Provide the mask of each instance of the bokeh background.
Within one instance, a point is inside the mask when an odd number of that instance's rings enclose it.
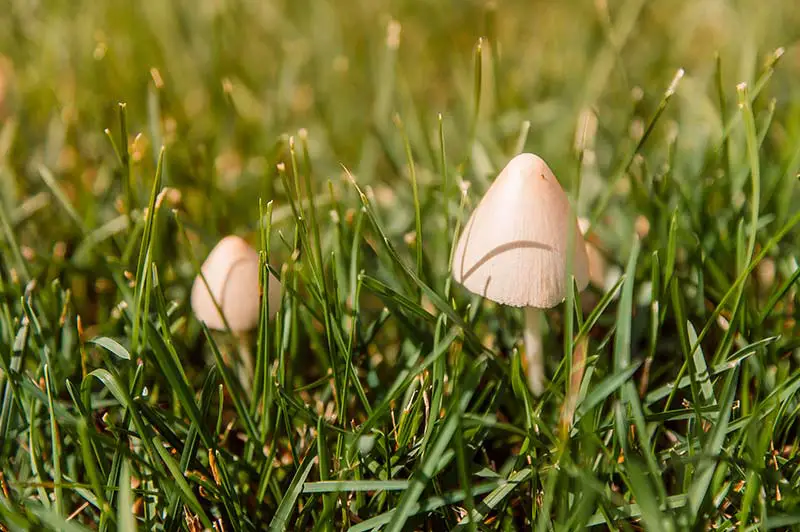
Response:
[[[119,192],[113,178],[114,157],[103,129],[117,127],[117,102],[127,102],[130,135],[142,134],[136,142],[134,168],[143,182],[152,175],[159,144],[167,145],[170,184],[182,187],[186,208],[204,227],[224,233],[256,217],[255,190],[269,197],[279,191],[262,189],[274,166],[276,140],[283,134],[307,128],[316,166],[329,176],[340,162],[366,179],[392,183],[397,179],[385,151],[396,152],[401,144],[390,118],[397,111],[420,147],[416,154],[424,166],[435,169],[436,112],[445,116],[448,149],[454,154],[465,153],[473,96],[473,49],[478,38],[485,36],[482,126],[491,160],[512,148],[523,120],[532,122],[527,147],[542,154],[565,181],[574,173],[574,138],[583,108],[594,109],[599,125],[595,150],[601,174],[608,173],[620,150],[620,133],[650,114],[679,66],[687,71],[671,114],[680,120],[686,161],[720,137],[720,120],[715,87],[715,53],[721,57],[723,80],[732,101],[735,82],[753,81],[766,59],[781,45],[786,52],[768,92],[778,100],[777,115],[796,116],[799,104],[793,89],[800,72],[800,11],[792,0],[566,1],[302,1],[197,0],[129,3],[89,1],[5,0],[0,25],[0,111],[5,131],[0,156],[3,201],[11,208],[43,187],[34,167],[43,162],[76,197],[78,212]],[[387,51],[387,27],[398,22],[400,48]],[[781,144],[796,139],[796,132],[777,130]],[[221,200],[208,210],[208,189]]]

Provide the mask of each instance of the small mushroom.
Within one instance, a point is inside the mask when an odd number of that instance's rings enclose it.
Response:
[[[566,194],[545,162],[538,156],[524,153],[513,158],[501,172],[472,214],[457,244],[452,266],[452,277],[472,292],[501,304],[525,308],[524,340],[530,389],[537,396],[543,392],[545,382],[541,335],[541,309],[555,307],[565,298],[567,285],[566,273],[568,254],[571,250],[571,269],[580,291],[588,284],[588,260],[584,240]]]
[[[201,274],[195,279],[191,294],[191,306],[196,317],[211,329],[223,331],[229,328],[239,342],[240,354],[244,367],[244,372],[240,377],[252,375],[252,356],[249,349],[250,339],[249,332],[257,327],[260,315],[262,290],[259,284],[259,255],[247,242],[238,236],[231,235],[225,237],[212,249],[201,268]],[[269,302],[270,319],[276,314],[280,306],[281,286],[277,278],[269,272],[269,280],[266,292]],[[249,388],[249,381],[243,379],[244,388]]]

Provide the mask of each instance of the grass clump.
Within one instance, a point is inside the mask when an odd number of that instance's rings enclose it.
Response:
[[[64,5],[11,0],[0,35],[0,519],[5,530],[369,530],[645,528],[649,530],[780,529],[800,527],[798,277],[800,134],[798,13],[786,2],[686,2],[553,3],[285,2],[157,2],[109,6],[83,0]],[[591,227],[587,237],[606,265],[596,283],[547,315],[546,360],[550,383],[541,398],[529,394],[520,355],[523,313],[473,297],[449,278],[451,248],[469,212],[509,158],[531,150],[545,157]],[[209,333],[192,315],[188,296],[203,257],[223,235],[240,234],[259,250],[263,280],[269,272],[280,279],[284,293],[274,319],[266,297],[252,345],[253,371],[244,387],[231,335]]]

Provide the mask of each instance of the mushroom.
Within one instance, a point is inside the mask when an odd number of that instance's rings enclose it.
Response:
[[[524,341],[530,390],[537,396],[543,392],[545,383],[541,333],[541,309],[552,308],[565,298],[567,286],[566,271],[569,252],[571,248],[571,269],[580,291],[588,284],[588,260],[584,241],[575,216],[571,211],[568,198],[547,164],[537,155],[524,153],[514,157],[500,173],[472,214],[457,244],[452,266],[452,277],[470,291],[501,304],[525,308]]]
[[[229,235],[219,241],[209,254],[201,268],[201,275],[196,276],[191,293],[191,306],[196,317],[211,329],[218,330],[225,330],[229,328],[238,341],[240,354],[243,364],[240,378],[244,387],[248,390],[250,385],[247,376],[252,376],[253,370],[252,355],[249,348],[251,338],[249,333],[258,326],[261,304],[261,290],[259,284],[259,255],[246,241],[237,236]],[[269,272],[269,280],[266,292],[269,302],[269,320],[277,313],[280,304],[281,286],[277,278]]]

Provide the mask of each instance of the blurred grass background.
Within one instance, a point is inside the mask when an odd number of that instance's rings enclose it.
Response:
[[[771,154],[784,161],[797,138],[798,97],[793,82],[800,72],[800,14],[789,1],[622,1],[540,2],[226,1],[113,3],[10,0],[0,23],[3,133],[0,158],[3,200],[9,209],[44,189],[36,169],[41,163],[52,170],[89,227],[109,220],[120,191],[119,171],[104,130],[117,131],[117,102],[127,102],[134,177],[143,202],[161,143],[168,153],[166,185],[180,188],[189,218],[212,240],[223,233],[255,227],[258,194],[267,201],[281,196],[273,175],[282,135],[305,127],[311,134],[310,150],[321,181],[339,173],[339,163],[354,171],[362,181],[383,183],[396,191],[403,146],[390,119],[396,111],[405,121],[421,164],[436,169],[436,113],[444,114],[448,148],[460,161],[467,155],[469,130],[473,101],[472,49],[479,36],[487,38],[480,126],[489,160],[474,171],[483,183],[512,149],[524,119],[531,123],[527,146],[545,157],[564,183],[575,178],[575,141],[585,109],[596,112],[599,127],[594,146],[598,179],[585,181],[578,210],[585,215],[630,139],[630,132],[643,124],[679,66],[688,72],[669,116],[681,124],[676,166],[697,172],[707,148],[719,142],[722,118],[716,101],[714,54],[720,54],[725,87],[752,79],[774,50],[783,45],[787,54],[769,90],[778,100],[776,116],[788,119],[769,134]],[[46,222],[25,224],[24,244],[47,256],[54,241],[75,241],[72,226]],[[387,47],[387,27],[395,20],[402,45],[395,51]],[[423,182],[438,179],[429,173],[421,176]]]
[[[2,25],[4,117],[15,121],[19,139],[5,155],[6,174],[26,176],[32,163],[41,161],[62,171],[64,179],[76,180],[87,165],[96,169],[109,152],[102,130],[116,123],[116,101],[128,102],[132,132],[142,132],[151,158],[159,139],[169,145],[175,182],[196,185],[216,175],[234,192],[249,185],[266,171],[260,159],[280,134],[303,127],[312,132],[316,157],[354,167],[363,160],[370,131],[384,126],[396,110],[408,121],[418,122],[424,136],[435,130],[435,112],[442,112],[457,127],[468,121],[472,94],[471,49],[479,35],[489,39],[483,112],[502,147],[515,139],[521,120],[531,120],[530,144],[549,156],[557,170],[567,168],[580,109],[595,108],[606,137],[596,151],[601,162],[611,161],[635,105],[650,110],[678,66],[688,70],[680,111],[698,124],[684,133],[690,145],[701,144],[718,129],[714,82],[714,54],[722,56],[726,86],[753,79],[760,65],[779,46],[787,47],[787,56],[771,88],[786,115],[796,113],[791,84],[799,68],[800,16],[790,2],[772,1],[582,2],[260,2],[206,0],[198,2],[149,2],[142,5],[11,1]],[[395,75],[386,50],[387,24],[394,19],[403,27]],[[454,134],[449,142],[456,152],[464,151],[464,139]],[[29,191],[24,179],[16,179],[16,199]],[[148,121],[148,109],[162,118],[156,126]],[[643,101],[633,101],[631,90],[641,88]]]
[[[386,233],[408,265],[413,263],[414,204],[403,139],[392,117],[401,116],[415,160],[423,215],[424,281],[443,293],[459,198],[456,182],[471,182],[467,212],[515,151],[526,120],[531,124],[523,147],[545,158],[566,189],[574,191],[581,168],[577,213],[590,217],[608,263],[622,272],[631,253],[636,220],[644,215],[651,229],[629,276],[636,275],[634,354],[658,354],[651,385],[670,386],[680,373],[686,319],[699,329],[749,260],[742,245],[749,228],[740,223],[750,212],[748,141],[737,107],[736,84],[770,78],[753,102],[761,150],[761,215],[757,251],[797,213],[800,200],[796,179],[800,158],[800,9],[787,0],[549,1],[188,0],[133,2],[5,0],[0,20],[0,193],[22,258],[5,232],[4,280],[36,279],[42,288],[57,280],[70,291],[68,316],[81,315],[85,338],[109,334],[129,346],[130,330],[115,309],[121,298],[113,264],[135,271],[143,220],[161,145],[166,146],[163,184],[179,191],[165,201],[178,210],[199,258],[223,235],[236,232],[258,242],[259,200],[275,202],[272,266],[301,264],[293,254],[294,219],[275,165],[290,163],[288,136],[306,130],[324,252],[340,253],[331,261],[351,259],[349,247],[364,249],[355,264],[408,298],[417,297],[395,262],[380,253],[378,232],[365,229],[363,241],[353,225],[361,207],[342,167],[370,190]],[[770,253],[775,289],[747,285],[738,348],[779,333],[784,337],[747,371],[736,399],[756,404],[769,393],[793,389],[797,380],[797,291],[782,285],[797,271],[798,233],[794,229]],[[194,390],[199,389],[208,366],[201,357],[202,335],[185,302],[195,271],[178,225],[164,214],[154,252],[167,299],[176,302],[173,327]],[[358,356],[370,400],[385,398],[397,367],[430,347],[431,325],[403,315],[401,304],[388,324]],[[287,295],[292,318],[292,386],[318,384],[328,369],[319,322]],[[519,321],[515,311],[486,304],[476,318],[476,298],[467,315],[481,338],[501,352],[501,365],[518,339]],[[665,461],[673,444],[693,455],[692,442],[705,437],[702,429],[673,420],[653,405],[653,447]],[[128,222],[124,173],[105,130],[119,144],[120,102],[125,102],[135,215]],[[630,479],[615,470],[616,442],[591,441],[592,449],[574,461],[608,460],[610,469],[594,473],[608,493]],[[606,366],[615,325],[611,304],[593,333],[590,355],[601,377],[613,374]],[[491,435],[476,462],[493,467],[521,449],[518,435]],[[670,294],[667,281],[652,295],[643,287],[669,254],[669,238],[677,239],[676,289]],[[53,370],[58,384],[81,373],[74,338],[57,341],[65,356]],[[738,324],[731,331],[714,329],[705,340],[706,353],[715,363],[725,360]],[[602,396],[576,441],[614,422],[613,402]],[[359,327],[378,319],[382,306],[399,300],[364,288]],[[681,463],[665,475],[665,494],[687,494],[692,466]],[[273,478],[266,515],[272,515],[297,464],[283,464],[285,471]],[[645,144],[636,147],[680,68],[686,72]],[[797,449],[795,404],[782,410],[780,441]],[[558,481],[565,498],[553,501],[565,523],[581,480]],[[502,419],[521,427],[529,405],[505,396]],[[648,297],[662,305],[657,346],[648,343]],[[437,114],[442,113],[451,187],[442,186]],[[536,415],[553,421],[562,398],[556,391],[536,407]],[[726,441],[733,453],[755,439],[741,422]],[[307,423],[297,420],[296,434],[283,435],[282,450],[305,444]],[[4,301],[12,317],[25,288],[5,286]],[[397,498],[362,505],[361,519],[395,506]],[[480,37],[480,108],[475,113],[475,49]],[[558,350],[564,323],[552,312],[550,345]],[[773,478],[763,483],[783,485],[785,501],[798,501],[795,472],[791,486]],[[328,392],[291,392],[297,401],[330,401]],[[565,457],[540,445],[541,468]],[[539,483],[515,500],[542,503]],[[417,456],[402,456],[404,478],[416,469]],[[3,348],[10,352],[16,329],[3,329]],[[774,319],[755,319],[768,302],[777,310]],[[352,418],[361,422],[370,417],[355,404]],[[167,387],[148,365],[147,381]],[[495,376],[498,389],[510,389],[508,378]],[[337,308],[355,312],[345,296]],[[392,426],[383,417],[378,424],[389,435]],[[31,375],[42,377],[42,367],[30,364]],[[468,300],[458,291],[452,306]],[[120,257],[107,262],[114,245]],[[28,438],[22,425],[14,437]],[[441,217],[446,204],[453,219]],[[423,442],[433,435],[425,425]]]

